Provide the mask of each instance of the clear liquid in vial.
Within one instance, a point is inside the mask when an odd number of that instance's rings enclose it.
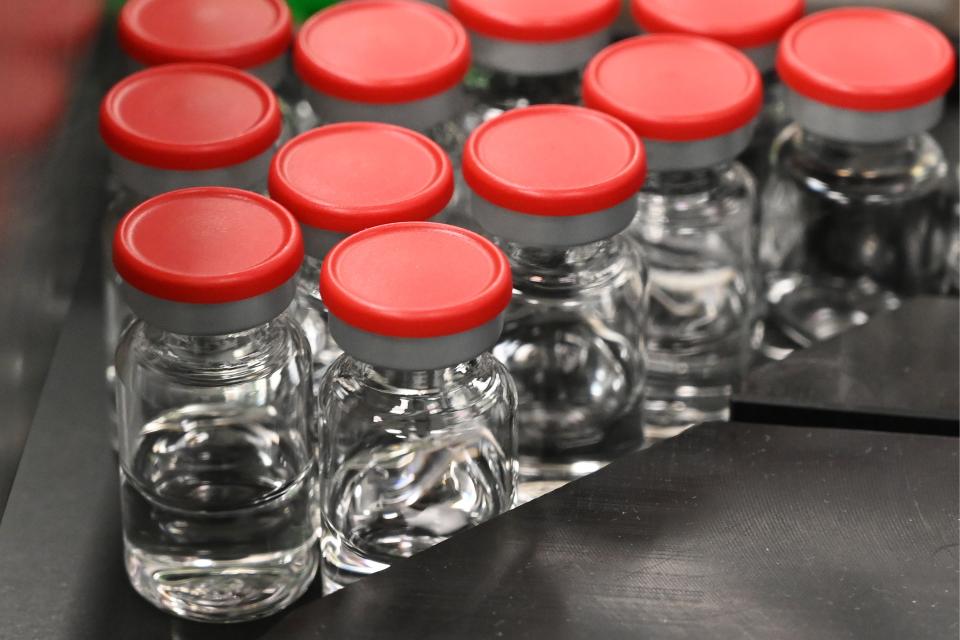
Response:
[[[510,461],[489,429],[478,425],[451,429],[449,433],[420,439],[413,433],[405,433],[406,441],[371,447],[349,458],[335,471],[325,492],[334,502],[325,511],[323,550],[324,589],[329,592],[386,568],[398,558],[408,557],[435,545],[460,531],[476,525],[508,509],[511,504],[503,504],[504,496],[512,496],[512,491],[502,480],[511,476]]]
[[[576,315],[566,318],[559,313],[553,319],[536,316],[508,319],[502,339],[493,352],[510,369],[522,401],[518,412],[521,485],[520,501],[525,502],[562,485],[574,478],[596,471],[620,455],[636,448],[643,439],[639,413],[635,359],[637,347],[612,327],[605,326],[599,318],[592,321]]]
[[[656,439],[672,437],[692,425],[705,421],[729,419],[730,396],[745,366],[749,315],[749,288],[745,274],[731,267],[707,268],[690,271],[679,269],[662,269],[652,265],[650,272],[650,321],[647,339],[648,371],[644,393],[644,427],[646,436]]]
[[[318,561],[314,524],[315,467],[304,444],[285,441],[279,415],[271,408],[232,409],[224,406],[194,405],[163,415],[142,429],[130,469],[121,469],[122,496],[127,569],[133,585],[147,600],[187,618],[204,621],[235,622],[271,615],[300,596],[312,581]]]

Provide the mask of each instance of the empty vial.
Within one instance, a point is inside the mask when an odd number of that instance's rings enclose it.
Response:
[[[944,96],[955,77],[955,54],[946,37],[923,21],[897,12],[871,8],[851,8],[819,12],[796,23],[784,36],[776,66],[787,88],[787,106],[795,122],[779,136],[772,150],[772,176],[764,188],[760,256],[765,275],[768,328],[788,338],[794,346],[805,346],[866,322],[873,314],[897,305],[897,297],[936,291],[943,281],[947,263],[950,214],[941,204],[948,165],[939,146],[927,132],[942,117]]]
[[[649,33],[683,33],[711,38],[737,48],[754,62],[763,77],[765,89],[764,108],[750,145],[740,159],[762,183],[768,171],[770,147],[775,137],[789,122],[782,87],[775,69],[776,52],[780,39],[786,30],[804,15],[804,0],[663,0],[632,0],[632,12],[642,31]]]
[[[330,332],[346,353],[328,368],[320,383],[322,558],[325,590],[333,591],[510,509],[516,496],[516,393],[508,371],[488,352],[499,337],[511,293],[510,270],[506,258],[495,246],[472,232],[443,224],[409,222],[386,225],[358,232],[337,245],[324,260],[319,290],[330,312]]]
[[[269,184],[270,196],[285,206],[299,221],[303,235],[306,255],[300,275],[294,313],[311,345],[316,379],[341,353],[327,327],[328,313],[318,289],[321,265],[325,256],[333,246],[351,234],[370,227],[395,222],[427,220],[440,214],[451,200],[454,188],[453,170],[450,160],[439,146],[424,136],[411,130],[380,123],[342,123],[322,127],[294,138],[279,151],[272,161]]]
[[[464,158],[464,175],[472,193],[471,209],[477,224],[508,255],[513,273],[513,297],[502,336],[494,352],[512,373],[518,389],[521,468],[521,498],[526,500],[581,475],[596,470],[620,454],[637,448],[643,441],[638,409],[645,368],[643,338],[647,320],[646,275],[636,244],[623,233],[636,215],[635,194],[644,181],[645,163],[642,143],[626,125],[605,114],[575,106],[546,105],[510,112],[479,127],[468,140]]]
[[[585,104],[621,118],[645,141],[650,175],[639,195],[637,215],[629,233],[640,242],[649,269],[650,307],[647,340],[648,370],[644,398],[644,429],[651,438],[666,437],[695,422],[728,418],[730,395],[747,362],[756,296],[754,213],[757,205],[754,177],[735,158],[748,146],[762,103],[762,80],[749,58],[730,46],[704,38],[679,34],[654,34],[627,39],[605,50],[591,62],[584,77]]]
[[[122,220],[115,235],[114,262],[123,282],[122,293],[138,319],[126,329],[117,352],[119,444],[125,564],[132,586],[156,607],[190,620],[233,622],[270,615],[286,607],[304,592],[315,575],[319,555],[315,533],[316,466],[310,356],[304,334],[285,312],[293,298],[304,249],[296,221],[280,205],[252,192],[225,188],[197,188],[170,192],[145,202]]]
[[[470,45],[464,28],[447,12],[425,3],[406,0],[354,0],[320,11],[304,24],[296,39],[294,57],[295,69],[305,85],[305,91],[321,123],[368,121],[394,124],[422,132],[442,146],[457,166],[465,137],[462,120],[466,104],[461,83],[470,65]]]
[[[277,101],[267,86],[249,74],[221,65],[184,63],[159,66],[136,73],[122,80],[109,91],[102,103],[100,113],[100,132],[110,151],[110,201],[102,229],[106,360],[111,412],[115,404],[112,398],[114,353],[121,330],[131,319],[130,311],[118,296],[118,281],[110,255],[115,227],[121,216],[146,199],[168,191],[189,187],[215,185],[265,191],[270,159],[278,145],[282,124]]]
[[[510,109],[538,104],[577,104],[580,100],[580,78],[582,70],[591,57],[609,43],[611,26],[619,13],[619,0],[449,0],[450,10],[468,30],[473,50],[473,67],[466,81],[472,104],[466,125],[471,128]]]
[[[147,66],[183,62],[201,62],[222,64],[245,70],[263,81],[277,93],[289,133],[309,129],[315,122],[313,114],[289,68],[288,53],[293,36],[291,13],[284,0],[128,0],[118,16],[118,33],[120,45],[129,58],[134,70]]]

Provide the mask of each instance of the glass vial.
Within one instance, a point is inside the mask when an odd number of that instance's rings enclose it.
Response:
[[[284,313],[293,298],[304,249],[296,222],[281,206],[253,192],[224,188],[198,188],[170,192],[147,201],[122,220],[115,235],[114,262],[123,281],[122,294],[138,319],[125,330],[117,353],[119,441],[125,564],[132,586],[146,599],[164,611],[195,621],[234,622],[270,615],[288,606],[306,590],[315,575],[319,555],[315,534],[316,468],[310,351],[300,328]]]
[[[165,0],[128,0],[118,15],[118,36],[121,47],[129,58],[132,70],[156,65],[183,62],[201,62],[222,64],[246,71],[258,78],[276,92],[285,124],[285,138],[315,126],[315,117],[295,77],[290,71],[288,52],[293,36],[293,22],[290,10],[284,0],[192,0],[188,2]]]
[[[454,182],[451,160],[437,144],[417,132],[392,125],[365,122],[332,124],[300,135],[283,146],[272,161],[269,183],[270,196],[285,206],[299,221],[304,238],[305,258],[300,274],[293,313],[311,345],[315,378],[319,379],[323,372],[342,352],[329,332],[328,311],[319,292],[319,278],[323,259],[333,246],[351,234],[375,226],[395,222],[422,221],[441,215],[453,196]]]
[[[280,111],[271,91],[264,83],[241,71],[218,65],[198,63],[186,63],[159,66],[136,73],[120,81],[106,94],[100,110],[100,132],[110,151],[109,206],[102,223],[105,361],[110,414],[114,411],[114,356],[121,331],[133,317],[119,295],[119,279],[112,265],[111,250],[115,228],[121,217],[146,199],[174,189],[215,185],[265,191],[270,158],[277,147],[282,128]]]
[[[470,136],[464,155],[464,174],[471,191],[471,209],[478,226],[507,253],[513,273],[513,297],[503,332],[494,352],[512,373],[518,389],[521,469],[521,499],[527,500],[577,477],[596,470],[620,454],[639,448],[643,439],[638,409],[645,371],[643,338],[647,322],[646,275],[636,244],[623,234],[636,213],[635,195],[644,180],[645,158],[641,141],[624,124],[604,114],[577,106],[545,105],[510,112],[484,124]]]
[[[456,227],[426,222],[384,225],[356,233],[334,247],[323,262],[320,290],[330,312],[330,332],[345,352],[324,374],[319,388],[322,538],[322,562],[325,590],[332,591],[385,568],[398,559],[408,557],[511,508],[517,492],[516,393],[508,371],[488,352],[499,337],[511,290],[509,266],[501,251],[478,235]]]
[[[461,85],[470,65],[470,46],[465,30],[448,12],[426,3],[403,0],[356,0],[333,6],[316,14],[304,24],[297,36],[294,49],[294,66],[305,87],[305,93],[322,124],[361,121],[380,122],[402,126],[423,133],[436,142],[450,155],[457,173],[466,132],[462,120],[467,105]],[[465,224],[461,193],[459,186],[443,222]]]
[[[851,8],[816,13],[795,24],[784,36],[777,67],[787,87],[787,106],[795,122],[777,140],[772,151],[773,173],[764,188],[760,256],[765,274],[768,335],[788,340],[786,349],[767,339],[766,350],[775,356],[826,339],[897,305],[899,296],[936,292],[942,285],[948,262],[949,212],[941,205],[947,168],[942,150],[927,132],[943,113],[943,97],[956,76],[954,53],[949,41],[933,26],[901,13],[873,8]]]
[[[653,34],[625,40],[606,49],[591,62],[585,74],[584,91],[586,104],[622,118],[646,143],[650,175],[639,196],[637,214],[629,232],[641,245],[649,269],[650,305],[647,339],[648,368],[643,410],[644,433],[652,438],[668,437],[695,423],[729,418],[730,397],[747,365],[756,294],[754,223],[756,192],[753,176],[734,159],[748,146],[762,105],[761,75],[747,56],[723,43],[685,34]],[[669,85],[656,81],[669,76]]]
[[[468,31],[472,46],[473,66],[465,82],[471,103],[466,126],[471,130],[483,122],[511,109],[540,104],[578,104],[580,100],[580,75],[588,60],[610,42],[610,29],[620,10],[619,0],[556,0],[533,2],[525,0],[450,0],[449,9]]]
[[[765,81],[764,105],[751,142],[739,159],[762,184],[769,170],[769,151],[774,138],[789,122],[784,99],[784,92],[774,66],[779,40],[787,29],[804,15],[804,0],[690,0],[683,2],[672,0],[632,0],[632,11],[642,31],[649,33],[681,33],[705,37],[722,42],[738,49],[754,62]]]

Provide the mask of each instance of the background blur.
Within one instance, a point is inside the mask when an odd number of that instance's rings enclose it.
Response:
[[[6,501],[71,294],[105,204],[106,151],[100,143],[96,126],[99,98],[120,73],[122,58],[113,36],[113,17],[122,0],[0,0],[0,239],[0,514]],[[960,29],[957,0],[876,0],[872,3],[908,11],[935,23],[956,41]],[[954,86],[947,116],[936,133],[953,163],[952,177],[957,178],[958,136],[957,90]],[[299,21],[332,2],[328,0],[288,0]],[[812,11],[844,3],[833,0],[807,0]]]

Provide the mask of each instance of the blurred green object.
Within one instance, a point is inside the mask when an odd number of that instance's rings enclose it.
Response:
[[[331,5],[336,3],[338,0],[286,0],[291,9],[294,19],[298,22],[302,22],[318,11]],[[107,4],[110,12],[116,14],[127,0],[107,0]]]
[[[286,0],[291,9],[295,20],[299,23],[304,21],[316,12],[335,3],[339,0]]]

